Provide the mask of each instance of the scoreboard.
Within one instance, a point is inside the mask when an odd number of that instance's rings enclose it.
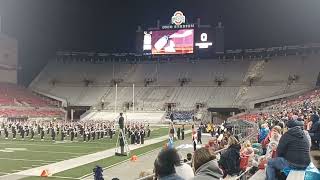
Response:
[[[220,47],[221,42],[218,42],[217,41],[217,35],[216,28],[214,28],[209,25],[200,25],[200,18],[196,24],[187,24],[185,17],[181,11],[176,11],[171,19],[171,24],[162,26],[160,26],[160,22],[158,20],[158,27],[154,28],[151,28],[147,31],[143,31],[143,39],[139,42],[143,41],[143,44],[141,50],[144,54],[160,55],[193,54],[201,56],[213,55],[215,53],[216,47]],[[220,41],[221,38],[218,38],[218,41]],[[224,41],[224,38],[221,39]],[[141,47],[141,44],[138,46]]]
[[[147,53],[151,53],[155,55],[158,54],[183,54],[204,53],[214,51],[215,39],[215,34],[213,28],[195,28],[193,29],[184,29],[164,30],[148,31],[144,31],[143,42],[143,51]]]

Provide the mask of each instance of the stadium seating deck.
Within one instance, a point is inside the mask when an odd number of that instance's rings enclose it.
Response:
[[[13,84],[5,83],[0,83],[0,106],[3,106],[0,110],[0,117],[59,117],[64,116],[64,112],[59,109],[54,107],[50,104],[50,100],[46,100],[39,97],[33,94],[33,93],[26,89]]]

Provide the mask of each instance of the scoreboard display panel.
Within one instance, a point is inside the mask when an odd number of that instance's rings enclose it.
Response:
[[[173,30],[165,30],[153,31],[151,36],[152,42],[152,48],[151,50],[152,54],[190,54],[194,52],[194,30],[192,29],[177,29]]]
[[[197,28],[195,32],[195,48],[198,49],[212,49],[214,47],[215,33],[213,28]]]

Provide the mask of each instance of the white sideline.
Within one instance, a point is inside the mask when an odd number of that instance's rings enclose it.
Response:
[[[114,148],[103,151],[78,157],[50,164],[26,170],[3,176],[0,176],[0,178],[13,175],[32,176],[39,176],[43,170],[48,170],[48,171],[50,175],[54,174],[74,168],[87,164],[103,159],[113,156],[114,156],[115,150]],[[168,139],[168,135],[166,135],[160,137],[148,140],[146,140],[144,145],[129,145],[130,149],[131,150],[133,150],[143,147],[163,141],[167,139]],[[191,132],[191,130],[189,130],[184,133],[187,134]]]

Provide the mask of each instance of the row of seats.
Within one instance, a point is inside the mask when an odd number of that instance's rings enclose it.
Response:
[[[35,107],[44,107],[49,105],[49,103],[33,94],[32,93],[32,92],[24,88],[17,86],[13,84],[5,83],[1,83],[0,86],[0,105],[4,106],[21,105],[27,105]]]
[[[0,109],[0,117],[62,117],[64,116],[64,112],[60,110],[39,109],[13,109],[7,108],[5,109]]]
[[[68,100],[69,105],[84,106],[91,106],[97,104],[103,98],[107,109],[113,109],[115,105],[115,87],[112,87],[111,79],[118,79],[121,81],[118,88],[118,98],[117,106],[123,107],[125,102],[132,102],[132,84],[136,85],[135,94],[136,107],[142,109],[162,109],[165,103],[175,103],[181,108],[189,108],[194,107],[196,103],[206,103],[210,106],[221,107],[242,106],[250,101],[276,96],[280,94],[301,91],[313,88],[319,72],[317,68],[320,64],[319,58],[319,54],[312,54],[306,57],[296,56],[292,55],[288,56],[274,57],[268,60],[254,61],[245,60],[225,61],[212,59],[208,60],[186,61],[172,60],[165,63],[145,62],[138,64],[132,64],[116,62],[107,62],[98,64],[86,62],[74,62],[50,61],[35,80],[31,84],[29,88]],[[259,75],[258,79],[255,79],[252,86],[243,85],[245,78],[253,73]],[[288,86],[288,77],[291,75],[297,75],[297,83]],[[186,78],[191,80],[191,82],[186,82],[185,86],[180,88],[179,78]],[[222,88],[217,87],[215,81],[216,77],[223,78]],[[150,87],[144,87],[145,83],[145,79],[152,79],[157,81],[151,82]],[[85,80],[91,80],[92,84],[85,85]],[[246,88],[246,92],[242,92],[242,87]],[[260,68],[255,68],[259,65]]]

